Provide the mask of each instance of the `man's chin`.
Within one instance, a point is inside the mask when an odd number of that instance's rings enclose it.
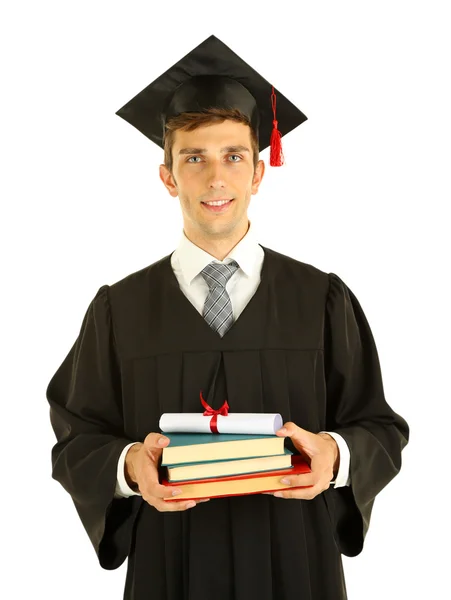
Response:
[[[218,222],[203,222],[201,229],[207,234],[211,236],[222,237],[228,235],[233,232],[236,226],[236,221],[221,222],[217,221]]]

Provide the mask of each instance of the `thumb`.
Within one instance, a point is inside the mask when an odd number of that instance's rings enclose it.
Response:
[[[153,461],[158,462],[162,454],[164,447],[168,446],[170,440],[165,436],[158,433],[151,432],[144,440],[144,445],[146,452]]]
[[[283,425],[284,426],[275,433],[280,434],[290,438],[299,439],[303,439],[306,435],[311,433],[301,428],[292,422],[288,422]]]
[[[293,444],[299,452],[305,456],[311,457],[315,452],[317,443],[315,434],[298,426],[292,422],[287,422],[281,429],[276,432],[291,438]]]
[[[164,436],[164,434],[152,432],[147,435],[144,441],[145,446],[151,449],[161,449],[167,446],[170,441],[168,437]]]

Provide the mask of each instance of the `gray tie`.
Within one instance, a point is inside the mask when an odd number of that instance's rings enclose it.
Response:
[[[203,316],[207,323],[222,337],[227,331],[233,323],[233,312],[230,298],[225,287],[229,279],[239,267],[238,263],[234,260],[226,264],[219,263],[212,261],[200,272],[209,287],[209,293],[206,299],[203,312]]]

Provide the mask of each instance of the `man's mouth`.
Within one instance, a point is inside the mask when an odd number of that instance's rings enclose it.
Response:
[[[206,202],[202,202],[202,205],[210,212],[221,213],[226,211],[232,203],[234,199],[221,199],[223,200],[218,200]]]

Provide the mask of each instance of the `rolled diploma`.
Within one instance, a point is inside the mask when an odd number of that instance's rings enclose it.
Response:
[[[226,416],[218,415],[217,420],[217,428],[219,433],[255,434],[272,435],[283,426],[282,418],[280,414],[257,413],[230,413]],[[211,433],[210,423],[213,416],[205,416],[201,413],[163,413],[160,418],[159,425],[162,432],[173,433],[177,432],[190,433]]]

